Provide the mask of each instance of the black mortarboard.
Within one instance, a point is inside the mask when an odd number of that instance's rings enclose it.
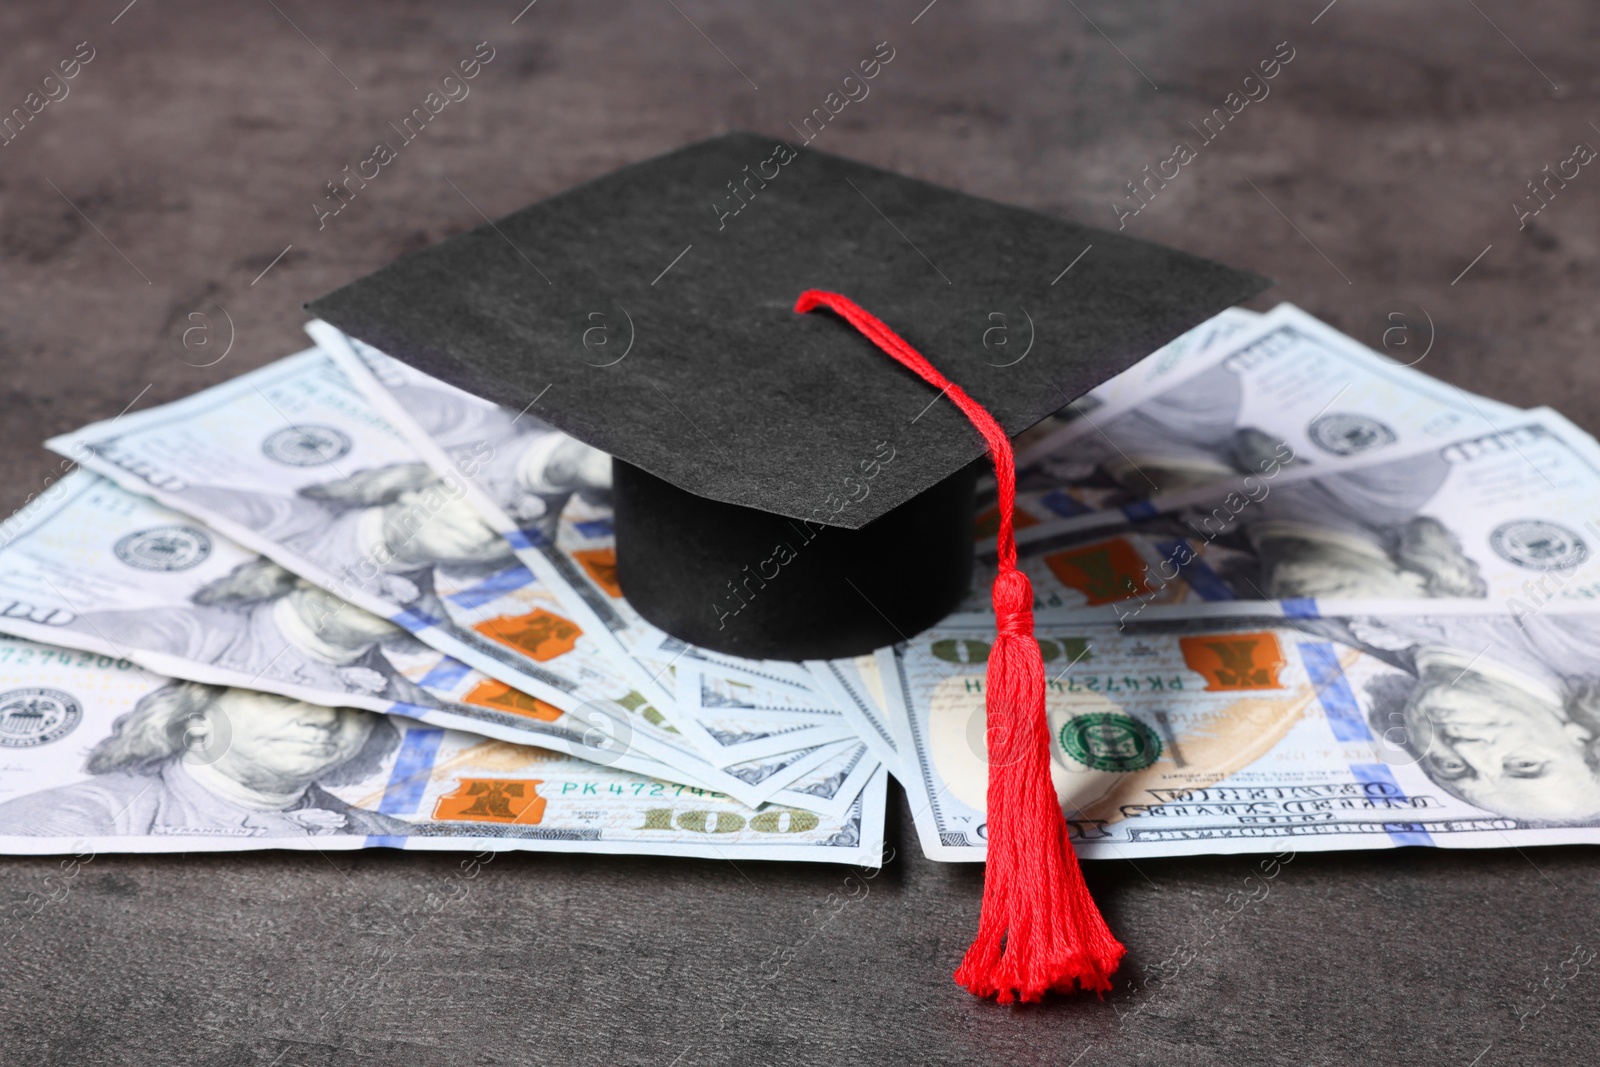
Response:
[[[888,324],[1016,434],[1191,327],[1267,286],[1267,280],[1171,249],[974,197],[764,136],[739,133],[715,138],[625,168],[401,259],[307,305],[313,314],[422,371],[515,410],[526,410],[614,457],[618,581],[635,609],[668,632],[702,646],[751,657],[802,659],[857,654],[918,632],[951,610],[970,588],[975,461],[985,448],[963,414],[833,316],[795,314],[796,296],[814,287],[846,294]]]

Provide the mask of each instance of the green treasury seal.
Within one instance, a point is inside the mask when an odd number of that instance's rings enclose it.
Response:
[[[1159,758],[1162,746],[1158,735],[1146,725],[1125,714],[1113,712],[1094,712],[1074,716],[1062,726],[1058,737],[1062,748],[1072,758],[1090,769],[1099,771],[1130,772],[1145,769]]]

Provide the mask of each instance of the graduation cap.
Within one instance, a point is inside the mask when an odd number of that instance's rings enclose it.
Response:
[[[1267,286],[1264,279],[1161,246],[982,199],[768,137],[736,132],[624,168],[401,259],[307,305],[311,313],[417,369],[514,410],[525,410],[613,456],[618,583],[635,610],[666,631],[698,645],[743,656],[800,660],[859,654],[906,638],[948,614],[970,589],[977,462],[989,452],[1001,484],[1001,555],[1010,538],[1008,440],[1184,331]],[[1075,982],[1104,989],[1121,950],[1088,900],[1049,781],[1042,666],[1031,632],[1031,602],[1003,564],[996,594],[1000,635],[989,662],[990,872],[980,936],[957,978],[976,991],[1028,999]],[[795,314],[819,306],[836,314]]]
[[[958,410],[837,321],[792,311],[801,291],[819,287],[845,294],[897,329],[1016,435],[1195,324],[1264,287],[1263,279],[1163,247],[1020,210],[754,134],[728,134],[631,166],[403,258],[308,305],[313,314],[420,370],[517,411],[526,410],[614,457],[618,581],[633,608],[666,631],[700,646],[748,657],[800,660],[860,654],[908,637],[948,614],[970,589],[974,519],[972,483],[985,446]]]

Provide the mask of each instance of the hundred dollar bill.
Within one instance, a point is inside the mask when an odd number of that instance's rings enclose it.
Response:
[[[173,852],[384,847],[439,850],[529,850],[697,856],[725,859],[806,860],[878,865],[882,854],[884,780],[881,771],[843,815],[825,815],[780,805],[749,808],[711,790],[657,781],[552,752],[356,709],[324,707],[255,691],[167,679],[118,660],[0,636],[0,853]]]
[[[806,667],[814,679],[816,688],[831,699],[879,761],[897,777],[901,777],[900,742],[890,717],[877,657],[869,655],[833,660],[806,661]]]
[[[795,717],[837,723],[842,719],[839,710],[815,691],[799,692],[720,676],[707,671],[694,664],[673,667],[678,680],[677,696],[680,702],[688,700],[694,708],[738,708],[755,718],[787,719]],[[691,675],[697,676],[693,685],[687,681]]]
[[[628,750],[629,716],[588,708],[573,714],[533,698],[444,655],[388,621],[342,601],[216,532],[81,468],[64,477],[36,506],[0,525],[0,632],[129,660],[153,671],[197,682],[263,690],[306,702],[399,714],[512,742],[541,745],[655,777],[673,777],[678,771]]]
[[[609,457],[555,429],[532,413],[537,397],[522,411],[513,411],[438,380],[319,320],[306,324],[308,333],[438,477],[462,485],[464,498],[488,525],[502,534],[522,562],[562,599],[564,608],[595,638],[608,642],[618,661],[640,663],[633,673],[643,691],[667,700],[660,665],[677,659],[686,647],[643,619],[626,601],[618,584],[611,509]],[[694,649],[696,663],[733,678],[758,678],[804,688],[810,680],[793,664],[747,661]]]
[[[1305,604],[1354,600],[1394,600],[1401,610],[1418,610],[1422,601],[1458,598],[1505,606],[1513,598],[1588,600],[1600,595],[1600,448],[1589,436],[1549,409],[1538,409],[1497,432],[1464,436],[1398,457],[1344,470],[1291,469],[1234,484],[1165,495],[1148,503],[1149,517],[1132,520],[1117,512],[1100,512],[1031,527],[1018,533],[1020,565],[1033,581],[1037,608],[1072,608],[1124,619],[1152,605],[1201,601],[1294,600]],[[968,610],[985,608],[993,557],[982,559]]]
[[[1195,361],[1202,360],[1212,347],[1252,327],[1262,318],[1262,314],[1240,307],[1231,307],[1184,333],[1120,373],[1086,393],[1013,440],[1018,464],[1025,466],[1036,456],[1050,452],[1059,432],[1065,427],[1082,422],[1084,414],[1092,414],[1097,419],[1109,418],[1128,409],[1160,389],[1165,381],[1183,376]]]
[[[1285,303],[1250,327],[1202,350],[1154,383],[1159,388],[1100,411],[1090,410],[1019,455],[1020,523],[1049,520],[1090,510],[1126,506],[1165,493],[1255,475],[1290,464],[1332,469],[1367,462],[1383,453],[1404,454],[1431,442],[1445,442],[1502,428],[1521,413],[1501,403],[1473,395],[1384,357]]]
[[[763,799],[753,782],[712,766],[671,727],[672,703],[646,699],[531,571],[517,560],[508,542],[482,522],[462,498],[457,484],[438,478],[382,419],[325,354],[313,348],[162,407],[121,416],[54,439],[46,444],[127,488],[191,516],[338,597],[400,626],[432,647],[508,685],[570,713],[593,708],[628,719],[634,749],[751,804]],[[769,775],[759,789],[785,784]]]
[[[658,715],[648,704],[631,708],[593,703],[568,713],[467,667],[386,621],[340,600],[216,532],[82,469],[65,477],[34,507],[0,525],[0,631],[133,661],[151,670],[194,681],[268,691],[313,703],[395,713],[516,743],[542,745],[623,770],[703,787],[708,779],[726,775],[740,800],[753,805],[835,757],[832,749],[741,754],[675,767],[642,755],[633,744],[635,718]]]
[[[857,740],[828,746],[831,753],[829,760],[802,776],[790,785],[772,795],[768,803],[793,807],[837,818],[845,818],[865,788],[887,770],[872,754],[866,745]]]
[[[805,709],[795,696],[706,676],[695,666],[676,668],[678,728],[714,765],[721,766],[842,741],[857,741],[855,730],[832,706]]]
[[[668,701],[672,695],[658,671],[637,665],[631,655],[638,639],[630,609],[606,588],[615,585],[615,555],[608,549],[579,549],[576,557],[556,547],[563,509],[575,499],[608,502],[611,475],[610,457],[550,426],[531,411],[536,398],[521,412],[501,407],[424,374],[319,320],[307,324],[306,331],[369,403],[437,477],[459,487],[464,500],[487,525],[501,534],[518,560],[561,600],[564,608],[619,663],[627,663],[641,690]]]
[[[693,645],[662,631],[653,629],[644,646],[644,653],[658,662],[671,665],[682,663],[693,665],[713,676],[779,688],[786,688],[814,697],[812,679],[801,663],[771,660],[747,659]]]
[[[1079,853],[1086,858],[1423,846],[1487,848],[1600,841],[1600,614],[1548,613],[1521,620],[1505,614],[1194,618],[1114,627],[1041,622],[1037,631],[1046,661],[1052,778]],[[923,848],[932,859],[976,860],[984,858],[987,766],[983,685],[993,626],[969,617],[949,621],[879,656],[894,673],[890,700],[907,742],[905,783]]]

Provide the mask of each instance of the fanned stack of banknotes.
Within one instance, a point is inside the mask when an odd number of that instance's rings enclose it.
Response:
[[[880,864],[889,773],[904,785],[923,850],[937,860],[982,860],[985,850],[984,686],[994,518],[981,499],[974,588],[966,610],[900,645],[855,659],[801,664],[739,659],[682,644],[633,613],[615,581],[608,459],[524,412],[498,408],[314,322],[314,347],[164,407],[128,412],[46,443],[76,465],[0,528],[0,852],[186,851],[282,848],[523,849]],[[1057,792],[1084,858],[1419,845],[1485,847],[1600,840],[1600,444],[1553,411],[1514,409],[1423,375],[1284,305],[1264,316],[1234,308],[1175,340],[1019,440],[1019,549],[1034,586]]]

